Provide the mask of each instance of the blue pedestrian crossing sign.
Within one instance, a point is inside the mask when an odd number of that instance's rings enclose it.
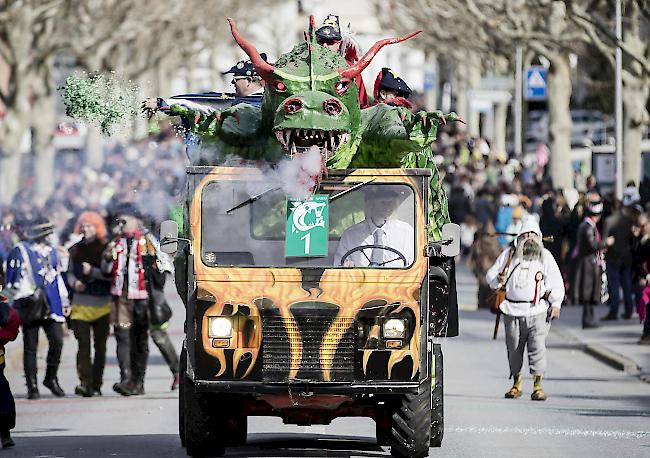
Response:
[[[524,96],[526,100],[535,101],[547,100],[547,81],[548,71],[545,67],[539,66],[531,66],[526,69],[525,80]]]

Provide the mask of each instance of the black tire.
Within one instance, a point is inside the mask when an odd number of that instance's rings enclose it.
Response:
[[[400,458],[423,458],[428,456],[431,430],[431,377],[420,385],[420,390],[418,394],[409,394],[401,396],[400,402],[395,405],[391,418],[391,455]]]
[[[186,447],[185,434],[185,418],[184,414],[185,408],[185,383],[187,363],[187,355],[186,350],[183,346],[180,357],[180,383],[178,395],[179,395],[179,413],[178,417],[179,423],[179,435],[181,442],[182,447]]]
[[[193,382],[184,374],[184,381],[183,385],[184,393],[184,429],[185,443],[187,455],[196,458],[219,456],[224,455],[226,442],[224,435],[226,431],[226,423],[217,421],[211,413],[220,407],[213,400],[209,394],[195,392]]]
[[[432,391],[432,397],[430,447],[441,447],[444,433],[444,404],[443,381],[443,356],[440,344],[433,344],[434,366],[434,372],[435,378]]]
[[[382,422],[376,422],[376,432],[377,444],[380,446],[387,446],[391,445],[391,432],[390,428],[387,428]]]
[[[227,445],[234,446],[242,446],[246,444],[247,434],[247,416],[240,416],[236,418],[228,421],[227,434]]]

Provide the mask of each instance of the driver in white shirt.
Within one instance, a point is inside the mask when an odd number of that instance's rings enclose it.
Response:
[[[412,225],[394,218],[394,213],[407,196],[407,192],[396,186],[386,185],[375,185],[365,190],[365,219],[345,230],[342,235],[334,257],[334,266],[343,265],[347,267],[383,267],[400,268],[411,265],[414,259],[414,231]],[[354,248],[365,245],[375,245],[375,247],[364,248],[353,252],[343,260],[346,253]],[[388,247],[396,250],[404,257],[406,262],[394,251],[379,247]]]

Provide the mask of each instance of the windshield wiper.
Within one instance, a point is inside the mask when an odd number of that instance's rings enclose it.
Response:
[[[358,189],[367,184],[373,182],[377,178],[373,178],[371,179],[357,184],[351,187],[332,196],[331,196],[329,200],[330,202],[346,194]]]
[[[278,187],[271,188],[264,191],[256,195],[251,197],[228,210],[227,209],[226,214],[229,214],[234,211],[245,206],[258,200],[268,193],[278,190],[282,188],[281,186],[276,186]]]

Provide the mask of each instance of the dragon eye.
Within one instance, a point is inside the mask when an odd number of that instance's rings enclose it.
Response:
[[[283,82],[279,80],[275,80],[272,84],[273,88],[278,92],[286,92],[286,86]]]
[[[338,82],[335,86],[335,92],[339,95],[340,95],[346,92],[350,85],[350,81],[343,80]]]
[[[292,98],[287,100],[286,100],[283,105],[284,109],[287,113],[292,114],[302,110],[302,109],[304,105],[302,101],[303,100],[301,100],[297,98]]]
[[[342,111],[342,106],[340,102],[336,99],[327,99],[323,104],[323,109],[328,115],[333,116],[339,116]]]

